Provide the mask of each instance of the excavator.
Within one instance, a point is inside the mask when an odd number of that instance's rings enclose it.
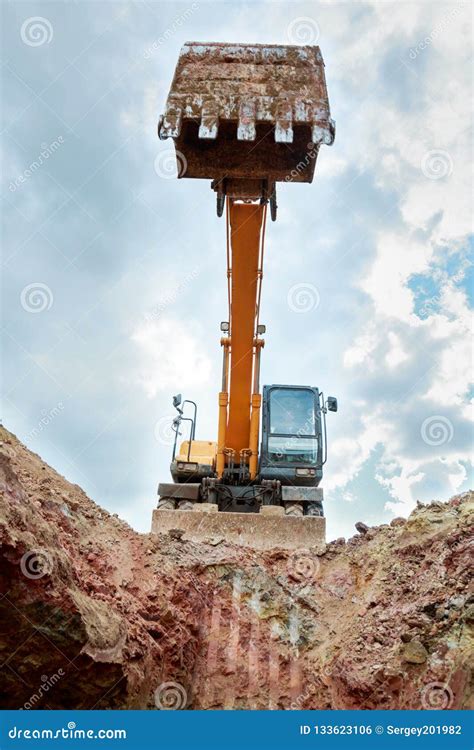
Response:
[[[152,532],[164,533],[176,528],[195,541],[219,535],[230,541],[261,548],[315,546],[325,543],[322,478],[327,455],[326,412],[337,411],[337,398],[327,397],[315,386],[273,384],[260,387],[260,363],[266,327],[260,322],[265,230],[268,207],[272,221],[277,219],[276,182],[297,183],[312,182],[320,146],[334,143],[335,125],[330,115],[323,60],[318,46],[297,46],[187,42],[182,48],[163,114],[158,121],[158,137],[174,141],[179,178],[212,180],[218,217],[225,215],[227,247],[228,319],[220,323],[223,359],[221,388],[218,397],[217,441],[196,440],[197,403],[178,395],[172,399],[177,412],[173,425],[175,436],[170,470],[173,481],[158,484],[159,502],[153,516]],[[184,429],[188,438],[177,445]]]

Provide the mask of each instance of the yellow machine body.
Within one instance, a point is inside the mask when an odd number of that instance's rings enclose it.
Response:
[[[193,464],[208,465],[215,469],[217,449],[217,443],[212,441],[196,440],[189,441],[185,440],[180,444],[179,451],[176,455],[175,459],[178,464]],[[189,448],[190,442],[192,446]]]

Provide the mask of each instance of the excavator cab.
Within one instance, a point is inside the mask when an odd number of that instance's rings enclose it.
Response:
[[[266,480],[278,480],[285,485],[303,486],[307,485],[318,486],[322,478],[323,454],[323,432],[322,425],[324,416],[321,411],[319,392],[317,388],[298,386],[273,385],[263,387],[262,430],[262,437],[260,455],[260,477]]]

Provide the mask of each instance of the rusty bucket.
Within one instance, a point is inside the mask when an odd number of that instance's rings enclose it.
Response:
[[[318,46],[293,46],[208,43],[188,42],[181,50],[165,109],[158,126],[159,139],[173,138],[176,147],[180,177],[211,179],[215,190],[236,197],[253,197],[269,189],[277,181],[312,182],[320,144],[332,144],[334,137],[334,123],[331,119],[324,72],[324,63]]]

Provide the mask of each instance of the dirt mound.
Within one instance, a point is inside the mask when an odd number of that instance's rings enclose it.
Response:
[[[473,653],[474,596],[469,589],[469,564],[472,559],[474,505],[472,493],[417,508],[408,519],[361,531],[347,542],[334,541],[321,556],[314,550],[256,552],[213,539],[200,544],[185,542],[175,533],[153,537],[136,533],[126,524],[92,502],[78,486],[68,483],[2,427],[0,454],[2,500],[0,504],[1,580],[0,690],[2,708],[321,708],[472,708],[468,655]]]

